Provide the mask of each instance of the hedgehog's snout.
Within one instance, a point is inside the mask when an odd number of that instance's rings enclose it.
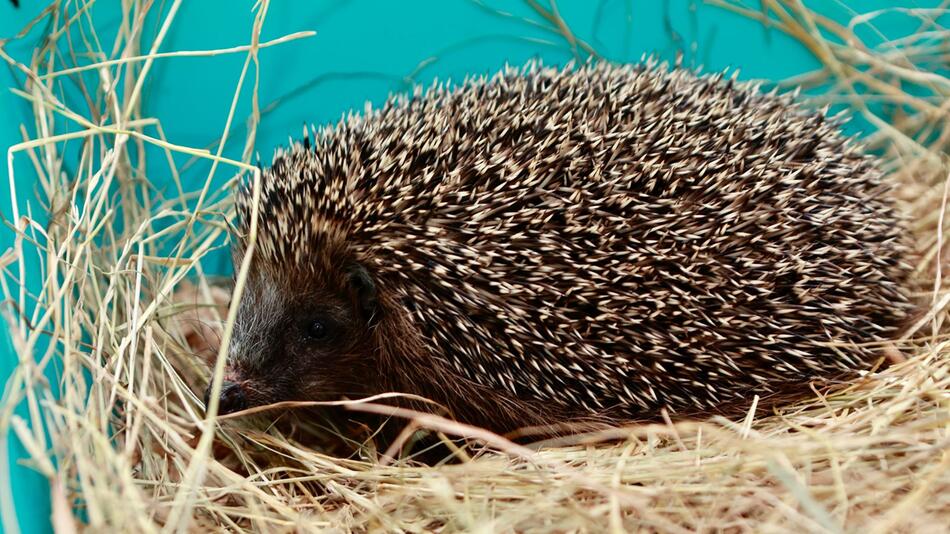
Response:
[[[221,386],[218,409],[218,415],[225,415],[243,410],[248,407],[248,396],[243,386],[239,383],[225,380]],[[204,400],[206,408],[209,404],[211,391],[211,385],[209,385],[204,394]]]

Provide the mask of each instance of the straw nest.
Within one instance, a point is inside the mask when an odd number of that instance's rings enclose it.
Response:
[[[6,385],[0,417],[0,452],[15,438],[28,450],[27,464],[50,480],[54,527],[59,531],[257,530],[414,531],[723,531],[910,532],[945,531],[950,521],[950,345],[945,326],[950,292],[944,285],[944,216],[950,187],[946,155],[950,144],[950,79],[947,75],[949,31],[939,23],[946,9],[862,13],[843,26],[790,0],[763,0],[755,10],[727,0],[709,1],[796,37],[820,59],[823,68],[782,84],[821,90],[815,101],[843,105],[872,127],[868,147],[881,155],[911,220],[919,251],[919,300],[924,303],[916,323],[885,351],[887,363],[850,384],[816,385],[810,398],[762,415],[751,402],[747,417],[643,425],[523,446],[496,435],[438,418],[406,413],[411,430],[439,435],[455,453],[457,463],[426,465],[375,449],[371,435],[346,459],[332,454],[347,432],[300,420],[290,428],[206,417],[198,395],[210,375],[221,378],[221,344],[230,336],[229,292],[204,271],[202,262],[225,245],[232,200],[214,176],[246,177],[262,110],[257,99],[258,50],[312,35],[305,31],[262,43],[259,37],[269,4],[258,4],[249,44],[219,51],[159,52],[181,2],[175,1],[158,14],[158,32],[141,31],[153,2],[126,0],[115,43],[99,41],[87,2],[54,3],[33,22],[45,35],[30,59],[14,58],[0,41],[0,55],[23,84],[13,89],[32,109],[35,123],[19,127],[24,141],[8,149],[9,159],[26,160],[27,176],[8,166],[11,199],[35,190],[37,200],[13,206],[14,246],[2,254],[5,319],[21,362]],[[164,137],[161,119],[142,114],[142,89],[155,63],[179,56],[210,56],[243,54],[245,62],[221,139],[235,138],[239,96],[252,93],[242,158],[228,159],[221,140],[206,148],[183,147]],[[527,0],[537,17],[528,21],[580,56],[597,53],[572,33],[555,6]],[[859,38],[884,14],[915,20],[918,31],[871,47]],[[211,163],[198,188],[182,184],[182,155]],[[0,493],[5,528],[16,532],[9,473],[4,470]],[[146,177],[171,175],[171,192],[156,190]],[[81,97],[67,99],[67,82]]]

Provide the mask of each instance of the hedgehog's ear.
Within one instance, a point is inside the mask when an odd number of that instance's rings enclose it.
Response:
[[[367,269],[359,263],[354,263],[347,270],[347,280],[352,294],[356,303],[367,322],[372,325],[378,317],[379,312],[378,307],[377,290],[376,285]]]

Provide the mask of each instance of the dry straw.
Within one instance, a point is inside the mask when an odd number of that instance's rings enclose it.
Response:
[[[0,423],[0,453],[15,435],[29,451],[28,464],[50,480],[54,527],[61,533],[88,527],[95,531],[316,530],[353,531],[532,531],[921,532],[945,531],[950,523],[950,343],[944,327],[950,290],[943,286],[944,223],[948,192],[946,155],[950,146],[950,54],[946,2],[936,9],[898,9],[854,15],[849,24],[838,24],[792,0],[763,0],[750,7],[728,0],[708,2],[760,21],[769,32],[786,32],[811,49],[823,67],[790,82],[822,90],[817,100],[846,105],[875,128],[869,146],[882,155],[918,238],[921,318],[887,354],[892,365],[773,413],[732,421],[721,419],[642,425],[524,447],[497,436],[432,417],[415,417],[414,424],[447,437],[468,436],[453,465],[426,466],[362,449],[363,456],[342,459],[301,444],[271,427],[252,428],[207,416],[198,395],[210,375],[221,381],[220,358],[209,368],[200,356],[215,353],[229,333],[228,292],[216,286],[198,262],[224,243],[231,206],[226,189],[210,187],[215,175],[255,177],[250,161],[260,109],[257,99],[258,50],[312,35],[306,31],[261,43],[268,2],[256,6],[250,44],[221,50],[161,52],[181,2],[124,1],[115,43],[101,42],[87,1],[55,2],[34,21],[46,34],[28,63],[15,60],[0,41],[0,56],[25,84],[13,90],[32,108],[35,124],[20,127],[24,141],[8,149],[9,197],[16,200],[19,187],[38,191],[39,201],[13,207],[14,247],[0,256],[6,305],[1,308],[21,362],[5,388]],[[245,57],[221,139],[231,138],[240,95],[253,94],[242,160],[223,158],[223,141],[207,149],[183,147],[165,138],[160,119],[142,114],[143,86],[158,60],[237,53]],[[572,33],[555,6],[528,0],[538,19],[529,20],[581,56],[596,52]],[[872,47],[860,40],[881,16],[901,16],[917,23],[917,31]],[[185,187],[179,178],[178,153],[212,162],[202,188]],[[17,532],[6,458],[0,458],[0,499],[6,532]],[[163,197],[150,186],[147,176],[170,173],[175,194]],[[30,162],[33,173],[14,175],[14,158]],[[147,12],[161,21],[156,33],[144,27]],[[80,101],[63,96],[67,82],[80,90]]]

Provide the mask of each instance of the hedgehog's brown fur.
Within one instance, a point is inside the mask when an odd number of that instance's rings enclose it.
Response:
[[[461,419],[498,430],[557,421],[611,421],[654,417],[663,406],[679,412],[715,409],[729,402],[867,366],[909,308],[903,288],[910,272],[904,231],[874,163],[820,113],[806,111],[786,97],[760,94],[752,86],[659,65],[619,66],[603,64],[558,70],[531,65],[451,88],[441,86],[392,99],[381,109],[350,117],[279,154],[263,174],[258,233],[250,285],[241,308],[229,364],[234,380],[246,380],[254,403],[298,398],[323,400],[395,390],[434,398]],[[305,341],[297,342],[293,322],[325,306],[361,308],[348,271],[362,265],[375,288],[368,312],[344,321],[336,347],[311,357]],[[237,197],[241,223],[236,258],[243,256],[253,197],[247,187]]]

